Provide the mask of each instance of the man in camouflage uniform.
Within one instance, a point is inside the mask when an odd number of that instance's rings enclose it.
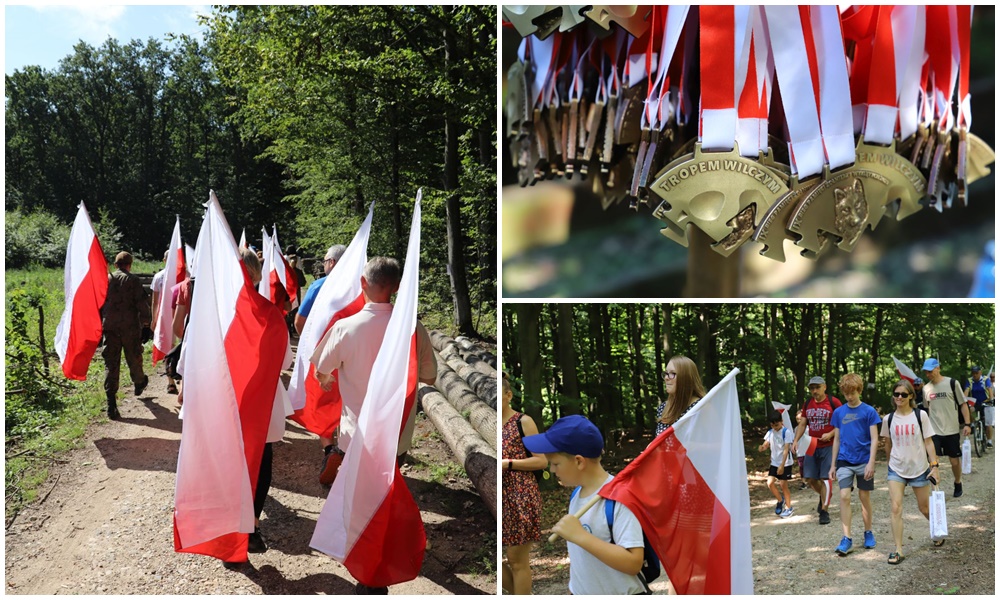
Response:
[[[143,370],[142,359],[142,346],[144,334],[149,331],[151,316],[150,306],[145,292],[139,279],[131,273],[132,257],[128,252],[120,252],[115,259],[116,271],[109,275],[109,285],[105,303],[101,310],[105,344],[102,354],[106,367],[104,386],[107,398],[109,418],[115,420],[121,418],[115,403],[119,386],[121,353],[124,352],[137,397],[143,392],[149,381]]]

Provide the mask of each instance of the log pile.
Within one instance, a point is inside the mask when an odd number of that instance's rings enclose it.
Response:
[[[497,399],[496,358],[492,353],[481,349],[465,337],[454,339],[437,331],[429,331],[438,371],[435,386],[420,385],[418,396],[421,407],[463,467],[483,501],[495,517],[497,513],[496,483],[497,465]]]

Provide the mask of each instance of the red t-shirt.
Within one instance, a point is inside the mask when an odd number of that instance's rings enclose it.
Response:
[[[817,403],[811,396],[804,406],[803,411],[807,424],[810,436],[817,439],[817,447],[827,447],[832,445],[833,440],[823,441],[819,438],[834,429],[830,423],[833,412],[836,408],[840,407],[842,403],[835,397],[828,395],[823,401]]]

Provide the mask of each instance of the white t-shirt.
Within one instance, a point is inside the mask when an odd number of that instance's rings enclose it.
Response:
[[[958,407],[966,401],[962,391],[958,390],[957,407],[956,404],[955,389],[961,387],[952,379],[944,376],[938,384],[934,384],[928,381],[923,387],[924,404],[928,411],[935,429],[935,435],[948,436],[958,434],[960,430],[959,422],[962,418]]]
[[[920,436],[921,431],[917,421],[916,410],[907,415],[902,415],[897,412],[892,414],[892,428],[891,435],[892,447],[889,459],[889,466],[895,473],[901,477],[909,479],[917,477],[924,473],[929,467],[924,441]],[[930,418],[926,411],[921,411],[924,438],[929,438],[936,434]],[[889,418],[883,420],[880,437],[891,437],[888,429]]]
[[[154,292],[160,293],[163,291],[164,283],[166,279],[166,270],[162,269],[154,275],[151,285],[151,290]]]
[[[368,303],[356,314],[338,321],[324,336],[317,345],[311,360],[317,372],[329,374],[337,370],[337,379],[343,403],[338,442],[339,447],[346,451],[353,433],[357,426],[359,414],[366,395],[371,371],[380,348],[394,307],[387,303]],[[419,321],[415,324],[418,379],[430,379],[436,377],[437,365],[427,331]],[[410,450],[416,412],[415,402],[401,434],[398,455]]]
[[[573,543],[567,542],[568,553],[570,560],[570,592],[575,595],[632,595],[644,592],[644,588],[638,575],[628,575],[605,564],[581,547]],[[626,548],[644,547],[641,525],[631,511],[618,501],[613,512],[614,544]],[[580,518],[583,528],[605,542],[610,542],[612,538],[609,531],[605,511],[605,500],[601,499]],[[573,514],[594,496],[580,497],[579,493],[569,502],[569,513]],[[605,484],[613,479],[613,475],[609,475]]]
[[[764,436],[764,440],[770,443],[771,457],[770,465],[777,467],[781,466],[781,460],[785,444],[791,444],[794,440],[794,435],[793,431],[783,427],[784,435],[780,435],[781,431],[776,432],[772,429],[768,430]],[[792,465],[795,459],[790,449],[784,466],[788,466]]]

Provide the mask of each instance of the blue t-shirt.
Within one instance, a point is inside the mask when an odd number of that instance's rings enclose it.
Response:
[[[874,408],[863,402],[853,409],[846,403],[834,411],[831,421],[832,426],[839,429],[840,445],[838,455],[838,460],[854,465],[867,463],[870,458],[870,449],[873,442],[870,427],[881,423],[881,419]]]
[[[319,291],[327,277],[325,276],[314,281],[308,288],[298,309],[298,314],[306,319],[311,311],[311,308]]]
[[[984,403],[988,396],[987,390],[991,387],[991,383],[989,379],[982,376],[978,382],[974,380],[970,381],[970,394],[976,401],[975,405],[977,409],[983,406]]]

